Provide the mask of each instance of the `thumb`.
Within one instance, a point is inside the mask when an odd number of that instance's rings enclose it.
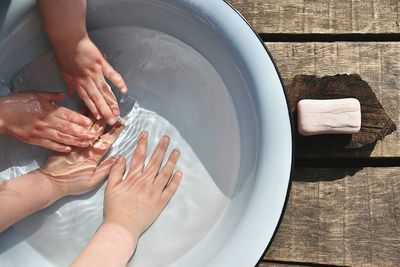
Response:
[[[65,93],[61,92],[51,93],[53,92],[39,92],[36,94],[50,101],[57,101],[63,99],[65,97]]]
[[[94,189],[96,187],[103,181],[104,181],[110,172],[111,168],[115,162],[116,158],[114,157],[110,157],[99,164],[96,168],[90,180],[90,189]]]

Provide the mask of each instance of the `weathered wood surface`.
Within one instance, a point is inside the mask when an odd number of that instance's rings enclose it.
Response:
[[[304,267],[308,265],[306,264],[301,264],[301,265],[289,263],[275,263],[267,262],[261,262],[256,266],[259,267]]]
[[[259,0],[228,0],[232,5],[237,8],[259,33],[293,33],[297,34],[310,33],[326,33],[330,34],[347,33],[400,33],[400,21],[399,14],[400,4],[398,0],[329,0],[325,1],[309,0],[289,0],[281,1]]]
[[[305,74],[321,76],[345,73],[349,74],[354,73],[358,73],[371,87],[379,100],[391,118],[396,123],[398,130],[400,127],[400,42],[365,43],[349,42],[337,42],[335,43],[266,43],[272,55],[276,62],[285,84],[287,88],[293,77],[298,74]],[[324,149],[320,147],[304,146],[296,146],[297,157],[314,157],[318,156],[335,157],[342,157],[346,156],[357,157],[396,157],[400,156],[400,130],[397,131],[386,137],[381,141],[377,141],[377,145],[354,151],[344,151],[340,149]]]
[[[296,170],[288,205],[278,232],[269,250],[265,256],[265,259],[289,262],[303,262],[352,266],[400,266],[400,167],[392,168],[336,169],[305,168]]]

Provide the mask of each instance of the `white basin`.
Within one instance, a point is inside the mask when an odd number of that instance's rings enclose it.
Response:
[[[220,191],[231,200],[219,220],[203,238],[171,262],[168,266],[254,266],[270,243],[278,226],[288,195],[293,157],[292,131],[287,102],[280,77],[269,54],[261,41],[244,19],[227,2],[216,0],[173,0],[169,1],[147,0],[91,0],[88,7],[88,28],[93,34],[93,39],[107,55],[113,55],[108,59],[121,73],[126,80],[130,94],[136,98],[141,106],[156,112],[171,122],[190,145],[213,179]],[[40,58],[50,47],[41,26],[40,17],[31,1],[26,1],[25,6],[34,9],[21,17],[17,17],[25,12],[16,12],[10,8],[7,16],[0,21],[3,37],[0,41],[0,79],[4,80],[2,87],[11,87],[12,76],[25,65]],[[116,52],[119,41],[132,42],[132,46],[141,49],[138,40],[134,41],[126,31],[139,28],[149,32],[159,32],[165,40],[173,40],[190,50],[189,54],[181,53],[170,45],[160,46],[165,53],[155,53],[152,72],[138,69],[138,54],[130,55],[133,62],[116,60],[120,55]],[[23,237],[12,228],[0,235],[0,266],[53,266]],[[107,28],[117,29],[122,27],[125,31],[110,30],[115,38],[99,38],[95,33]],[[7,166],[7,155],[0,155],[1,166]],[[179,74],[177,66],[185,66]],[[58,77],[55,70],[51,77]],[[0,145],[6,142],[0,137]],[[64,86],[55,82],[53,86]]]

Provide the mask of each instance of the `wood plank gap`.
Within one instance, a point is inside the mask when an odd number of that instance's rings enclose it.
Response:
[[[295,166],[300,167],[327,167],[332,168],[355,167],[400,167],[400,157],[388,157],[354,158],[337,158],[333,159],[328,157],[318,157],[314,158],[310,157],[302,157],[300,158],[295,158]]]
[[[269,264],[281,265],[292,266],[299,266],[318,267],[332,267],[348,267],[345,265],[340,265],[324,264],[320,264],[305,262],[284,261],[275,260],[263,260],[259,262],[259,266],[263,264],[266,266],[269,266]]]
[[[393,42],[400,41],[400,34],[396,33],[370,34],[361,33],[337,34],[313,33],[307,34],[277,33],[259,33],[259,35],[264,42]]]

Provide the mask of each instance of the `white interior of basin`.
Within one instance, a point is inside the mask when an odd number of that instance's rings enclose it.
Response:
[[[202,73],[192,73],[194,81],[204,80],[204,83],[193,82],[186,76],[181,79],[170,79],[177,74],[161,71],[156,74],[148,73],[127,78],[128,87],[141,106],[157,112],[172,123],[191,146],[219,188],[231,201],[223,216],[208,235],[184,255],[173,262],[173,266],[197,266],[212,265],[251,266],[258,260],[273,234],[281,213],[287,190],[291,161],[291,133],[286,103],[279,78],[271,61],[256,36],[237,14],[224,3],[220,1],[144,1],[91,1],[88,11],[88,26],[93,30],[112,27],[137,26],[161,32],[180,41],[193,49],[212,66],[225,86],[207,83],[207,76],[198,79]],[[38,14],[34,14],[1,43],[0,66],[0,77],[8,83],[15,72],[50,48],[40,27]],[[27,244],[15,242],[2,257],[6,261],[22,252],[30,249]],[[130,65],[118,65],[111,55],[110,60],[124,77]],[[17,239],[7,232],[2,238],[8,239],[10,244]],[[235,154],[240,151],[240,163],[236,164]],[[30,256],[39,259],[32,250]]]

